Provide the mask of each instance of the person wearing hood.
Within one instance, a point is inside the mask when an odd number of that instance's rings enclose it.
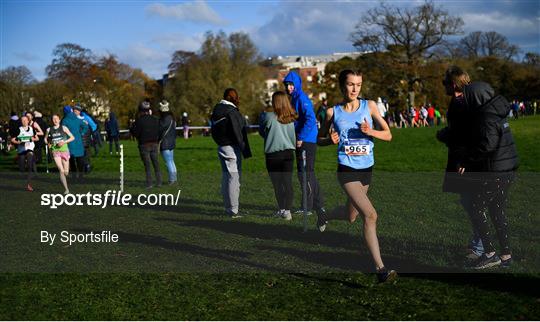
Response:
[[[83,121],[83,128],[84,126],[82,138],[84,149],[84,172],[89,173],[91,169],[90,158],[90,148],[92,144],[92,129],[91,124],[88,120],[88,114],[85,118],[85,113],[83,112],[82,107],[77,103],[73,108],[73,112],[79,119]],[[95,127],[95,122],[94,124],[92,120],[92,122]]]
[[[515,176],[515,171],[518,167],[518,156],[507,118],[511,107],[510,103],[501,95],[496,95],[492,87],[484,82],[474,82],[464,87],[464,99],[471,118],[471,134],[466,155],[466,161],[460,170],[462,174],[466,172],[472,172],[473,177],[479,179],[480,183],[477,190],[472,195],[473,223],[481,238],[484,248],[484,253],[472,266],[476,269],[483,269],[499,265],[506,267],[511,266],[512,256],[509,243],[508,220],[505,212],[507,204],[509,188]],[[495,229],[501,252],[497,255],[494,246],[487,215],[488,214]]]
[[[244,119],[241,114],[238,107],[240,102],[239,96],[236,90],[232,88],[227,88],[224,93],[223,98],[213,109],[211,117],[212,124],[211,129],[212,137],[218,146],[218,157],[221,163],[222,173],[221,190],[224,202],[225,211],[226,215],[232,218],[238,218],[243,216],[246,212],[240,212],[239,206],[240,180],[242,164],[242,157],[247,158],[251,157],[251,153]]]
[[[70,155],[69,159],[71,172],[75,175],[78,180],[82,180],[85,166],[85,151],[83,141],[83,137],[88,129],[88,127],[73,111],[72,106],[66,105],[63,110],[64,112],[64,117],[61,122],[63,126],[67,127],[75,139],[68,144]]]
[[[437,132],[437,139],[446,145],[448,149],[447,165],[442,188],[443,192],[456,193],[460,195],[460,202],[472,223],[473,221],[473,216],[471,192],[475,183],[468,180],[468,175],[462,176],[459,172],[466,160],[467,145],[471,134],[471,118],[468,113],[463,94],[464,87],[470,83],[470,78],[468,74],[458,66],[450,66],[445,73],[443,83],[447,95],[452,97],[447,112],[447,126]],[[468,254],[465,256],[470,260],[475,260],[481,257],[484,252],[483,244],[479,233],[474,225],[472,225],[472,236],[468,245]]]
[[[162,185],[162,178],[158,160],[159,130],[159,119],[151,115],[151,109],[149,101],[145,100],[139,106],[139,117],[135,122],[130,130],[133,136],[137,138],[141,160],[143,161],[146,175],[146,188],[153,188],[151,168],[153,167],[156,179],[156,186],[159,187]]]
[[[177,181],[177,171],[174,159],[174,150],[176,146],[176,122],[173,113],[170,111],[169,104],[165,99],[160,103],[160,118],[159,122],[160,132],[160,151],[162,156],[165,161],[167,167],[169,179],[169,185],[174,185]]]
[[[117,119],[114,112],[110,112],[109,114],[109,118],[108,118],[105,123],[105,127],[107,138],[108,143],[109,141],[109,150],[111,156],[112,154],[113,146],[113,142],[115,143],[116,153],[117,155],[119,152],[119,127]]]
[[[321,190],[317,179],[315,175],[315,162],[317,143],[318,128],[313,106],[311,101],[302,89],[302,82],[300,76],[292,70],[285,77],[283,81],[286,93],[291,97],[291,104],[299,117],[295,123],[296,143],[296,159],[298,176],[301,186],[303,186],[303,165],[302,154],[305,150],[306,156],[306,165],[307,187],[301,191],[307,191],[307,196],[302,198],[307,200],[307,205],[305,205],[308,211],[315,210],[319,213],[325,214],[323,194]]]

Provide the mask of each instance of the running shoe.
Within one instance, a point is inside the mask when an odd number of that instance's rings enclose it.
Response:
[[[475,260],[479,259],[482,255],[484,253],[481,253],[472,249],[468,249],[467,252],[466,259],[471,260]]]
[[[273,216],[279,218],[281,218],[283,215],[283,211],[285,210],[281,209],[279,210],[277,210],[274,214]]]
[[[288,221],[292,220],[292,215],[290,211],[291,210],[283,210],[281,213],[281,217],[286,220]]]
[[[247,214],[247,212],[243,211],[238,211],[237,213],[231,212],[226,212],[227,216],[232,219],[236,219],[245,217]]]
[[[500,258],[496,254],[488,258],[486,254],[484,254],[473,264],[472,268],[473,268],[477,270],[484,269],[497,266],[501,264],[501,262]]]
[[[317,213],[317,224],[316,222],[317,227],[320,232],[324,232],[328,223],[327,216],[326,212],[324,208],[321,208]]]
[[[396,279],[398,275],[396,271],[394,270],[387,270],[384,266],[383,268],[377,269],[377,274],[376,272],[377,278],[379,283],[389,282],[392,281]]]
[[[296,211],[295,210],[294,215],[302,215],[304,214],[304,210],[300,209]],[[305,212],[307,213],[307,216],[311,216],[312,214],[312,212],[310,211]]]
[[[33,186],[32,188],[31,184],[27,184],[27,191],[31,191],[30,192],[34,191]]]
[[[503,268],[510,268],[512,264],[513,260],[512,262],[512,257],[509,258],[505,260],[503,260],[501,259],[500,267]]]

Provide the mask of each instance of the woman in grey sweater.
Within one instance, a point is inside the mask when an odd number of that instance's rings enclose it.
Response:
[[[279,209],[275,215],[288,220],[292,220],[291,211],[293,196],[292,179],[293,163],[295,159],[295,153],[296,139],[294,126],[294,122],[297,118],[295,111],[292,107],[286,93],[280,91],[273,93],[272,100],[272,111],[267,112],[262,115],[260,122],[259,132],[264,139],[264,145],[266,162],[266,166],[272,182]]]

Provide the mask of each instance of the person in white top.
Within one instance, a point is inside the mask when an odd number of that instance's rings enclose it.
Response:
[[[21,122],[22,126],[20,127],[16,136],[12,137],[11,142],[17,146],[18,162],[20,171],[24,173],[27,169],[27,191],[33,191],[31,183],[32,173],[34,169],[34,152],[35,144],[34,142],[38,141],[38,137],[36,132],[33,127],[30,126],[30,122],[27,116],[21,117]]]

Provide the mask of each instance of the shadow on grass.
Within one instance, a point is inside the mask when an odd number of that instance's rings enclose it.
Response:
[[[362,239],[343,232],[329,231],[322,234],[313,230],[304,233],[297,227],[293,226],[260,224],[251,222],[234,221],[186,220],[174,218],[158,218],[154,220],[173,222],[183,227],[194,227],[210,229],[230,234],[235,234],[254,239],[275,240],[290,242],[297,242],[355,251],[351,253],[344,253],[340,251],[315,251],[296,248],[291,248],[268,246],[260,246],[262,250],[274,251],[299,258],[303,260],[333,268],[366,272],[372,272],[374,265]],[[459,269],[455,267],[444,267],[429,265],[412,260],[413,256],[407,258],[392,256],[384,256],[385,261],[389,267],[397,269],[402,272],[459,273]],[[389,245],[391,250],[397,249],[404,250],[402,241],[385,238],[380,238],[380,242]],[[434,245],[418,243],[414,243],[414,249],[410,249],[408,253],[415,251],[430,252],[434,250]]]
[[[301,228],[288,225],[267,225],[250,222],[238,221],[188,220],[176,218],[168,218],[156,217],[155,220],[175,223],[180,226],[185,227],[196,227],[215,230],[230,234],[234,234],[255,239],[276,240],[281,240],[291,242],[301,242],[311,244],[318,244],[331,247],[357,250],[363,245],[360,239],[347,234],[331,231],[323,234],[313,231],[302,233]]]
[[[532,297],[539,298],[540,278],[537,276],[532,276],[523,274],[493,273],[479,273],[470,272],[466,273],[444,273],[440,274],[420,273],[411,273],[399,274],[403,277],[405,277],[430,280],[460,286],[466,285],[492,291],[523,295]]]

